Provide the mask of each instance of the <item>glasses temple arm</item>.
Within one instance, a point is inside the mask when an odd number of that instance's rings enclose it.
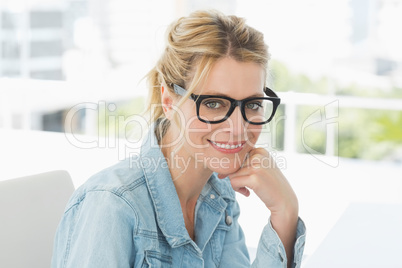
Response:
[[[184,96],[186,94],[186,90],[183,88],[175,84],[173,84],[173,88],[176,94],[181,95],[179,96]]]

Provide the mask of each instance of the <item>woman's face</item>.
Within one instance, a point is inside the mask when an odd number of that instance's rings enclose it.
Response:
[[[209,124],[202,122],[197,118],[195,101],[187,99],[180,108],[181,126],[184,142],[182,150],[189,157],[193,157],[196,165],[201,165],[215,172],[226,174],[232,173],[238,170],[243,162],[247,154],[254,146],[261,132],[262,125],[252,125],[246,122],[243,118],[239,106],[237,106],[231,115],[226,121],[216,124]],[[237,100],[241,100],[253,96],[264,96],[263,92],[265,77],[265,73],[262,67],[256,63],[246,62],[239,62],[230,58],[223,58],[214,65],[206,81],[199,86],[193,93],[199,95],[214,95],[227,96]],[[189,161],[185,159],[178,161]],[[173,123],[171,127],[175,127]]]

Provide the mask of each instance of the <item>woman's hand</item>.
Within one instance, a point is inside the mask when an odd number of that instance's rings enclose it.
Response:
[[[275,161],[268,151],[262,148],[253,148],[250,152],[243,166],[237,171],[231,174],[219,174],[218,177],[221,178],[229,177],[232,186],[234,190],[246,196],[250,195],[249,189],[253,190],[271,212],[271,214],[292,213],[298,213],[298,202],[295,194],[287,180],[277,166]]]
[[[271,223],[278,235],[284,245],[287,257],[287,266],[291,268],[293,261],[293,250],[296,237],[296,230],[298,218],[298,200],[293,190],[287,180],[277,166],[273,158],[268,151],[262,148],[253,148],[250,152],[243,166],[237,172],[230,174],[219,174],[218,177],[221,178],[229,177],[232,186],[234,190],[246,196],[250,195],[249,189],[253,190],[271,212]]]

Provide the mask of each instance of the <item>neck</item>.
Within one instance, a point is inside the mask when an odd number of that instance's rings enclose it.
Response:
[[[162,148],[162,152],[166,158],[171,176],[177,192],[179,199],[182,205],[189,204],[195,204],[203,188],[212,174],[212,172],[201,163],[199,162],[182,147],[181,146],[181,141],[179,143],[167,148]],[[169,144],[173,141],[175,136],[168,130],[161,143],[162,144]]]

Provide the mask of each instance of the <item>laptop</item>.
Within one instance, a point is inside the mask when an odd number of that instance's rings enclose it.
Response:
[[[37,268],[50,267],[53,245],[54,236],[68,200],[74,190],[71,178],[66,171],[53,171],[45,173],[24,177],[2,181],[0,181],[0,267],[8,268],[37,267]]]

